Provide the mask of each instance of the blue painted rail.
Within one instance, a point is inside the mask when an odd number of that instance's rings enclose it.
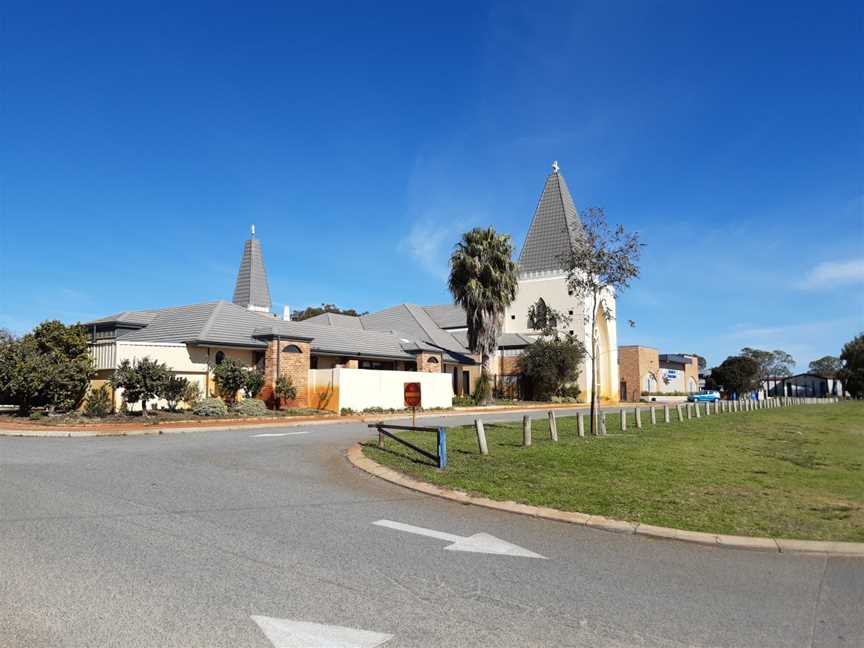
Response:
[[[384,437],[388,437],[401,444],[406,446],[427,458],[435,462],[438,468],[442,470],[446,468],[447,463],[446,450],[446,428],[442,427],[429,427],[391,425],[381,422],[374,424],[370,424],[368,428],[375,428],[378,432],[378,448],[384,448]],[[433,432],[437,434],[437,454],[434,454],[407,441],[399,437],[393,432],[397,431]]]

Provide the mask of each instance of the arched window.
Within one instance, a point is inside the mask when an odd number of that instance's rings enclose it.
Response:
[[[439,364],[439,359],[435,356],[432,356],[428,357],[427,362],[431,364]]]
[[[644,386],[644,391],[651,393],[655,393],[657,390],[657,383],[655,377],[651,374],[645,375]]]
[[[302,353],[301,349],[296,345],[292,344],[290,344],[286,346],[281,350],[285,353]]]
[[[225,358],[225,356],[224,352],[220,351],[219,350],[216,354],[215,359],[215,364],[217,365],[221,365]]]

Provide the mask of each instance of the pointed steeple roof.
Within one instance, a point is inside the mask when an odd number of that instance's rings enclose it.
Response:
[[[564,260],[572,250],[581,227],[579,216],[563,176],[560,172],[556,161],[552,166],[552,173],[548,176],[519,257],[519,269],[521,274],[561,270],[565,268]]]
[[[271,308],[271,302],[268,283],[260,241],[255,238],[254,224],[252,230],[252,237],[245,242],[233,298],[233,302],[250,310],[265,312],[269,312]]]

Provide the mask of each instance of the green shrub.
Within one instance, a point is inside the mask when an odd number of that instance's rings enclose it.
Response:
[[[352,408],[348,407],[342,407],[340,411],[340,415],[343,416],[350,416],[355,414],[355,412]]]
[[[225,358],[222,362],[215,367],[213,371],[214,380],[219,394],[229,405],[233,405],[236,401],[237,393],[245,387],[248,372],[241,363],[232,358]]]
[[[469,396],[453,396],[453,407],[464,407],[476,405],[476,402],[473,397]]]
[[[108,387],[104,385],[98,389],[92,390],[86,400],[84,407],[84,415],[90,417],[104,417],[111,413],[112,408],[111,395]]]
[[[39,420],[43,417],[42,413],[38,411],[32,411],[29,416],[30,420],[35,420],[33,421]]]
[[[254,398],[247,398],[238,402],[234,410],[242,416],[249,417],[264,416],[269,413],[265,403],[261,400]]]
[[[201,397],[201,392],[199,384],[195,382],[188,382],[184,390],[181,398],[182,402],[185,402],[188,407],[193,408],[197,405]]]
[[[541,401],[550,400],[552,396],[571,397],[578,395],[578,390],[573,394],[574,383],[578,380],[580,366],[586,352],[580,341],[573,336],[568,335],[564,337],[540,337],[527,347],[518,362],[520,370],[529,380],[533,398]]]
[[[571,396],[552,396],[550,400],[553,403],[579,403],[578,398]]]
[[[197,403],[192,412],[197,416],[210,417],[226,416],[228,409],[224,401],[218,398],[207,398]]]
[[[571,398],[575,400],[579,398],[581,391],[577,384],[573,383],[564,387],[560,395],[567,398]]]
[[[274,390],[274,394],[278,400],[277,401],[277,408],[281,406],[281,400],[291,400],[296,398],[296,390],[290,377],[282,375],[277,379]]]
[[[166,400],[169,410],[172,412],[176,411],[178,403],[183,399],[183,395],[190,383],[186,378],[174,375],[170,375],[166,380],[159,395]]]
[[[114,389],[123,389],[122,397],[127,406],[140,402],[142,407],[142,415],[147,417],[147,401],[162,395],[165,386],[172,374],[166,364],[145,357],[133,363],[128,360],[123,360],[115,371],[111,381]]]
[[[247,372],[245,379],[245,383],[243,387],[245,396],[248,398],[256,398],[263,388],[265,381],[264,373],[256,369],[252,370]]]

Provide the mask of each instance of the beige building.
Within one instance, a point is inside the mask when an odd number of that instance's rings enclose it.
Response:
[[[118,313],[88,322],[92,351],[98,373],[93,386],[105,385],[121,362],[148,357],[168,365],[177,374],[197,383],[204,396],[215,395],[213,369],[229,357],[263,372],[266,384],[259,398],[272,401],[276,378],[289,375],[298,393],[291,406],[339,410],[343,408],[392,407],[400,401],[403,382],[422,382],[424,407],[450,406],[453,396],[472,393],[480,372],[479,358],[468,349],[466,315],[461,308],[450,303],[423,307],[408,302],[358,317],[326,313],[299,322],[274,316],[262,249],[253,229],[252,236],[244,245],[233,300]],[[581,224],[565,182],[555,164],[546,182],[518,260],[519,278],[517,298],[507,311],[492,368],[499,394],[519,396],[519,357],[539,333],[528,325],[528,309],[539,300],[568,317],[567,329],[589,346],[590,330],[584,319],[586,303],[568,292],[564,261],[576,243]],[[617,401],[618,369],[615,323],[601,316],[597,324],[600,343],[599,382],[602,399]],[[587,359],[580,375],[581,398],[588,400],[589,366]],[[115,406],[121,403],[121,394],[115,393]],[[607,302],[614,313],[614,295]]]
[[[620,400],[636,402],[645,397],[657,395],[686,394],[699,392],[699,375],[698,356],[690,354],[659,354],[656,348],[642,346],[620,346],[618,350],[620,381]]]

